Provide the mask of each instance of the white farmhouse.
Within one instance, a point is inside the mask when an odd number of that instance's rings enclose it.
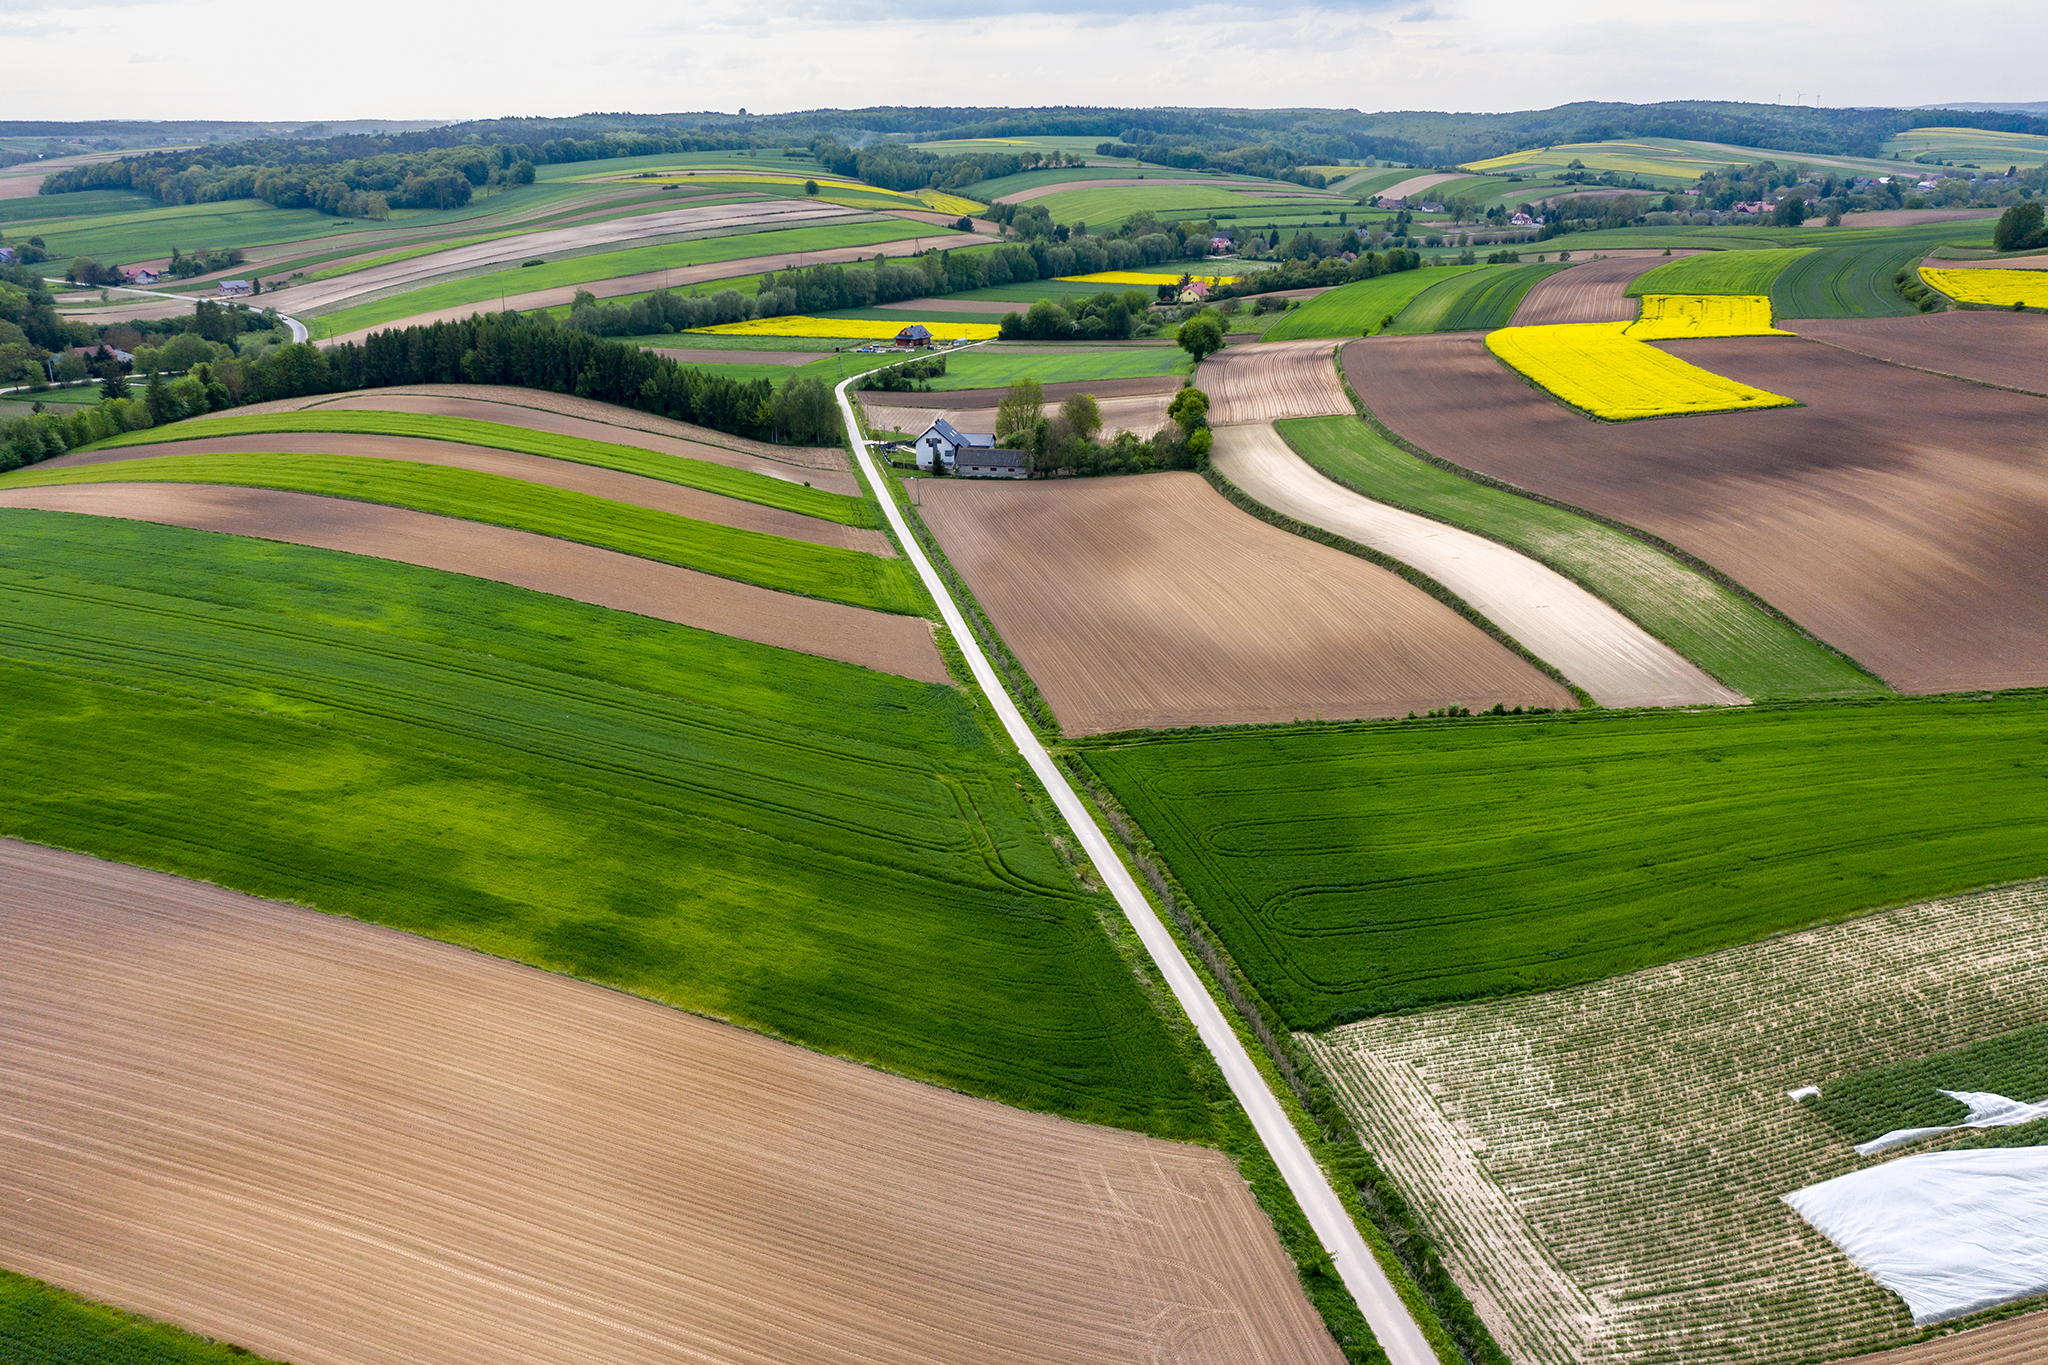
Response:
[[[941,470],[952,471],[958,462],[958,452],[964,448],[990,450],[996,447],[994,434],[962,433],[943,417],[933,422],[915,441],[917,468],[931,470],[936,460]]]

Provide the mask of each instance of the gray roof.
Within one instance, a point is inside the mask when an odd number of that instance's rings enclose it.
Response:
[[[993,447],[996,439],[992,434],[972,433],[962,433],[943,417],[935,420],[927,432],[936,431],[942,439],[957,447]]]
[[[1023,468],[1027,466],[1029,457],[1025,452],[1005,449],[983,449],[978,448],[973,451],[971,463],[982,466],[1001,468]]]

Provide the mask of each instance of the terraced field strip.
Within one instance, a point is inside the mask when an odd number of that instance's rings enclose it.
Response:
[[[491,473],[372,457],[269,453],[197,453],[136,458],[108,464],[63,467],[35,466],[0,477],[0,491],[105,483],[190,483],[265,488],[407,508],[443,517],[477,521],[565,539],[764,587],[877,610],[916,615],[926,608],[921,592],[898,560],[711,523]]]
[[[1084,757],[1146,829],[1244,970],[1293,1028],[1316,1030],[1367,1015],[1569,985],[1703,953],[1882,904],[2048,873],[2048,806],[2031,794],[2048,776],[2048,704],[2036,695],[1987,700],[1889,699],[1871,702],[1319,727],[1082,743]]]
[[[1022,483],[934,480],[921,487],[921,515],[1070,735],[1144,728],[1273,722],[1317,716],[1398,715],[1450,704],[1570,706],[1569,693],[1448,608],[1385,569],[1273,528],[1235,508],[1194,474]]]
[[[1446,276],[1486,268],[1479,266],[1447,266],[1403,272],[1344,285],[1324,293],[1293,310],[1263,334],[1266,341],[1318,338],[1358,337],[1379,329],[1387,316],[1397,317],[1418,294],[1444,281]]]
[[[2037,1023],[2048,1009],[2048,982],[2033,967],[2033,946],[2048,929],[2048,885],[2038,882],[1893,909],[1564,990],[1358,1022],[1305,1041],[1333,1079],[1369,1147],[1440,1238],[1446,1261],[1515,1358],[1550,1365],[1710,1359],[1740,1364],[1836,1358],[1916,1336],[1906,1309],[1780,1200],[1785,1193],[1889,1159],[1857,1156],[1846,1137],[1786,1094],[1839,1076]],[[1865,1360],[1867,1365],[2034,1360],[2048,1317],[2039,1314]],[[2025,746],[2039,760],[2039,735]]]
[[[1407,563],[1445,586],[1534,654],[1554,666],[1604,706],[1732,705],[1745,701],[1585,589],[1505,545],[1407,511],[1376,502],[1327,479],[1296,455],[1270,425],[1215,428],[1214,464],[1223,475],[1257,501],[1296,520],[1322,528]]]
[[[1426,462],[1400,448],[1373,427],[1351,418],[1335,417],[1282,422],[1278,432],[1300,456],[1329,479],[1378,501],[1459,527],[1517,549],[1591,591],[1733,690],[1759,700],[1861,696],[1885,692],[1881,683],[1770,612],[1651,545],[1593,519]]]
[[[9,1124],[0,1127],[0,1249],[10,1263],[282,1358],[347,1362],[572,1361],[870,1362],[879,1343],[896,1362],[1117,1363],[1169,1354],[1202,1365],[1341,1363],[1244,1181],[1221,1153],[1026,1113],[893,1077],[607,990],[381,928],[79,856],[6,841],[0,1052],[10,1078]]]
[[[1651,294],[1693,295],[1768,295],[1779,275],[1815,247],[1769,250],[1731,250],[1692,255],[1666,263],[1638,277],[1627,289],[1631,298]]]
[[[1194,382],[1210,396],[1209,422],[1217,426],[1270,422],[1283,418],[1326,415],[1350,411],[1350,403],[1335,375],[1334,347],[1325,339],[1237,344],[1214,354],[1199,365]]]
[[[996,429],[1001,394],[992,400],[976,396],[977,406],[915,406],[877,403],[871,395],[863,395],[862,405],[873,431],[902,431],[918,435],[941,417],[963,431],[992,432]],[[1126,430],[1145,439],[1169,425],[1168,411],[1173,395],[1161,394],[1098,398],[1097,405],[1104,433]],[[935,393],[930,395],[889,395],[923,397],[938,405],[951,395]],[[1057,409],[1061,400],[1049,400],[1048,410]]]
[[[853,526],[877,526],[878,520],[872,503],[704,459],[597,440],[575,434],[535,430],[531,426],[468,416],[407,412],[342,410],[329,403],[310,410],[253,414],[225,412],[202,421],[176,423],[116,437],[93,448],[103,450],[217,441],[232,436],[319,432],[419,438],[490,447],[613,470]]]
[[[1210,1138],[1214,1120],[1163,1025],[1097,922],[1102,903],[1075,883],[1006,759],[958,690],[411,564],[134,521],[6,510],[0,618],[9,709],[0,727],[0,834],[66,847],[410,930],[576,975],[883,1068],[1027,1108],[1176,1137]],[[625,581],[691,603],[658,565]],[[290,497],[256,490],[187,489],[204,498]],[[114,493],[110,488],[33,490],[26,498]],[[827,605],[777,594],[793,610]]]

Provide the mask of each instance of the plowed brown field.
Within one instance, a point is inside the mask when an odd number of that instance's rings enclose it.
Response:
[[[994,432],[998,413],[997,406],[924,408],[893,404],[870,403],[863,394],[863,403],[870,427],[919,433],[941,416],[965,432]],[[1144,439],[1167,425],[1171,394],[1127,397],[1103,397],[1098,402],[1105,437],[1123,428]],[[936,394],[902,395],[933,399],[973,398],[973,391],[966,394]],[[1048,399],[1048,416],[1057,411],[1058,401]]]
[[[194,484],[137,483],[54,486],[0,490],[0,505],[118,517],[293,543],[404,562],[490,580],[933,682],[950,682],[925,620],[800,597],[554,537],[375,504],[277,490]]]
[[[2048,1358],[2048,1310],[2038,1310],[2027,1315],[1881,1353],[1840,1361],[1837,1365],[2037,1365]]]
[[[926,480],[921,491],[923,516],[1068,733],[1087,734],[1139,728],[1394,716],[1448,704],[1571,706],[1569,693],[1455,613],[1404,580],[1361,559],[1283,532],[1241,512],[1194,474],[1166,473],[1108,479],[998,484],[965,480]]]
[[[1692,252],[1674,252],[1671,258],[1652,252],[1637,256],[1619,256],[1584,262],[1540,280],[1524,297],[1510,321],[1515,326],[1622,321],[1633,321],[1639,316],[1640,302],[1626,296],[1627,287],[1639,276],[1682,255],[1697,254]]]
[[[1803,337],[1890,363],[2048,396],[2048,317],[1999,311],[1950,311],[1898,318],[1800,320],[1782,325]]]
[[[1352,409],[1338,381],[1333,360],[1334,343],[1325,339],[1233,345],[1202,362],[1195,382],[1211,399],[1208,421],[1217,426],[1263,423],[1285,418],[1349,413]]]
[[[765,475],[856,496],[861,492],[842,449],[772,445],[571,395],[506,386],[436,385],[366,390],[338,396],[286,399],[229,410],[221,416],[324,408],[400,412],[463,417],[619,444],[742,468]]]
[[[1670,344],[1669,350],[1711,371],[1798,398],[1803,407],[1620,424],[1597,423],[1569,412],[1525,384],[1490,357],[1478,335],[1354,341],[1345,350],[1347,373],[1365,403],[1394,430],[1440,457],[1652,532],[1714,565],[1903,691],[1922,692],[2048,684],[2048,400],[1958,383],[1812,343],[1738,338]]]
[[[753,531],[889,557],[896,555],[893,543],[882,530],[845,525],[659,480],[569,461],[433,439],[340,433],[286,433],[224,437],[79,452],[48,462],[45,467],[112,464],[144,458],[219,452],[328,454],[447,466],[503,476]]]
[[[1218,1153],[1008,1109],[815,1054],[628,996],[406,934],[72,854],[0,841],[0,1076],[0,1262],[67,1287],[304,1365],[789,1365],[1123,1365],[1134,1360],[1216,1365],[1342,1365],[1274,1236],[1230,1162]]]

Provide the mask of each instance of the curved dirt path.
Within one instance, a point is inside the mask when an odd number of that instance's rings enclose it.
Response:
[[[1568,269],[1549,275],[1530,288],[1508,324],[1515,326],[1624,321],[1634,321],[1640,314],[1640,301],[1628,297],[1625,290],[1641,275],[1680,256],[1697,253],[1674,251],[1670,258],[1658,253],[1635,257],[1612,257],[1575,264]]]
[[[38,468],[112,464],[140,459],[207,453],[249,453],[320,454],[445,466],[502,476],[745,530],[887,557],[896,555],[892,541],[879,529],[846,525],[640,475],[567,460],[429,438],[351,433],[271,433],[191,439],[78,452],[40,464]]]
[[[1231,1161],[1219,1152],[1007,1108],[805,1050],[618,992],[382,927],[58,850],[0,840],[0,1076],[0,1258],[9,1268],[284,1359],[339,1365],[955,1365],[1343,1365],[1275,1235]]]
[[[0,507],[32,508],[138,520],[310,546],[402,562],[499,582],[931,682],[951,682],[925,620],[801,597],[554,537],[382,505],[280,490],[189,484],[117,483],[0,489]]]
[[[1748,699],[1722,685],[1598,597],[1549,568],[1504,545],[1459,528],[1377,502],[1327,479],[1294,452],[1270,425],[1215,428],[1214,466],[1253,499],[1299,521],[1322,528],[1414,566],[1451,590],[1536,655],[1556,667],[1605,707],[1743,704]]]
[[[1201,362],[1195,384],[1210,396],[1209,422],[1215,426],[1263,423],[1285,418],[1347,414],[1353,409],[1337,378],[1334,359],[1335,341],[1327,339],[1235,344]]]

